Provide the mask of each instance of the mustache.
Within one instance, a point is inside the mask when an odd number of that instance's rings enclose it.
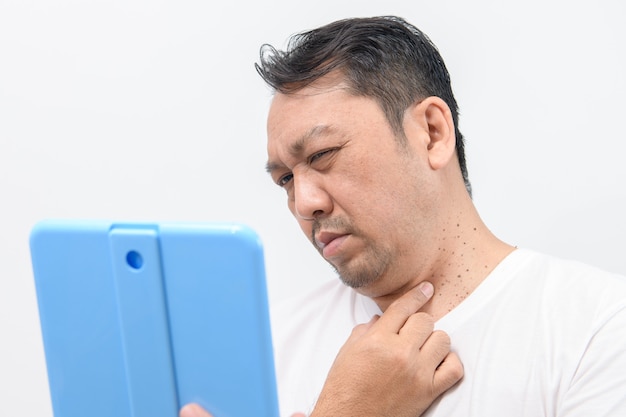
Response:
[[[342,217],[332,217],[334,218],[316,219],[313,222],[311,232],[311,241],[315,243],[315,237],[321,229],[328,231],[338,231],[342,233],[350,232],[355,230],[354,226],[346,219]]]

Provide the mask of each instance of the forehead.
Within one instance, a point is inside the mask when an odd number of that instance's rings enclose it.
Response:
[[[276,93],[271,104],[267,120],[268,149],[277,144],[285,145],[289,142],[301,142],[303,137],[314,136],[331,133],[343,134],[363,128],[386,119],[377,102],[372,98],[354,95],[342,84],[321,84],[319,81],[294,93]]]
[[[331,122],[334,113],[328,111],[333,107],[337,107],[340,103],[344,102],[343,92],[338,90],[314,91],[303,90],[292,94],[277,93],[274,97],[271,104],[268,116],[267,124],[268,134],[268,142],[284,136],[291,137],[294,135],[300,136],[305,131],[310,130],[321,124],[325,125]]]
[[[378,102],[373,98],[354,94],[340,74],[332,73],[297,91],[287,94],[277,92],[273,98],[269,111],[267,123],[267,148],[268,158],[267,167],[270,172],[280,170],[292,165],[306,153],[312,151],[309,147],[316,146],[333,146],[340,142],[365,136],[376,130],[380,133],[390,131],[390,125]]]
[[[323,79],[296,91],[287,93],[276,92],[271,102],[267,125],[271,124],[281,117],[285,111],[295,112],[304,107],[308,107],[307,111],[316,110],[316,113],[310,113],[311,117],[315,115],[327,105],[331,102],[344,99],[351,95],[348,91],[347,87],[342,83],[328,82]]]
[[[338,71],[333,71],[310,84],[302,88],[287,94],[278,92],[274,96],[270,108],[268,118],[268,139],[283,129],[290,116],[298,114],[298,120],[303,124],[317,117],[321,117],[324,109],[328,104],[349,96],[348,89],[344,76]],[[299,113],[306,113],[307,117],[303,118]]]
[[[268,117],[267,126],[267,148],[268,160],[266,168],[270,174],[284,168],[288,160],[302,155],[311,142],[334,133],[336,122],[332,116],[332,112],[328,112],[330,105],[341,101],[341,92],[334,90],[318,90],[304,89],[296,93],[290,94],[277,93],[273,98]]]

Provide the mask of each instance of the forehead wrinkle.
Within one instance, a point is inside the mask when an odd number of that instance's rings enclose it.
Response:
[[[332,131],[332,127],[329,125],[317,125],[312,128],[299,137],[292,143],[288,147],[288,151],[291,156],[296,157],[300,156],[304,151],[310,141],[326,134],[330,131]],[[283,168],[284,164],[272,161],[268,161],[266,165],[266,171],[269,173],[277,169]]]
[[[332,128],[328,125],[317,125],[305,133],[301,136],[289,146],[289,153],[294,156],[297,156],[301,154],[311,140],[323,135],[327,133]]]

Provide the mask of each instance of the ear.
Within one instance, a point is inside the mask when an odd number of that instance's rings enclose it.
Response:
[[[450,161],[455,154],[456,141],[454,124],[450,110],[447,104],[441,98],[437,97],[431,96],[414,105],[409,111],[422,128],[425,134],[422,136],[425,143],[431,168],[435,170],[445,167]]]

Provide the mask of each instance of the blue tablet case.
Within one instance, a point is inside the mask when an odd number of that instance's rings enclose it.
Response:
[[[36,225],[31,234],[31,251],[54,417],[177,417],[180,406],[192,402],[199,403],[218,417],[278,416],[278,412],[262,247],[258,237],[251,229],[237,224],[117,223],[101,221],[45,221]]]

